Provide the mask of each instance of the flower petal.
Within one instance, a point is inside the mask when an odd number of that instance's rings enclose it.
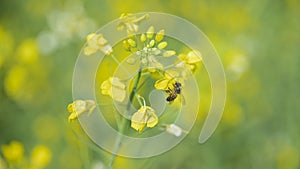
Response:
[[[154,86],[156,89],[163,90],[167,90],[168,89],[169,79],[163,78],[165,79],[160,79],[155,82]]]
[[[95,33],[91,33],[87,35],[86,40],[86,41],[90,41],[96,34]]]
[[[144,107],[141,107],[138,111],[134,113],[131,119],[131,127],[140,132],[142,131],[146,124],[146,119]]]
[[[197,51],[193,50],[195,51],[190,51],[187,55],[188,60],[187,61],[188,64],[191,64],[196,63],[202,61],[201,54],[199,51]]]
[[[84,49],[84,53],[85,55],[89,55],[93,54],[97,52],[97,48],[89,46],[86,46]]]
[[[111,77],[110,80],[111,84],[116,87],[118,87],[122,89],[125,89],[126,86],[121,82],[119,78],[115,77]]]
[[[68,110],[68,112],[72,113],[74,111],[73,107],[73,103],[70,103],[67,108]]]
[[[135,122],[132,121],[131,123],[131,127],[140,132],[144,129],[145,125],[145,123],[141,123]]]
[[[111,98],[112,96],[113,100],[120,102],[123,102],[125,98],[126,94],[126,91],[123,89],[118,88],[116,87],[112,87],[111,92],[112,92],[111,94]]]
[[[112,86],[109,80],[105,80],[104,83],[103,81],[100,87],[102,90],[107,90],[111,88]]]
[[[168,79],[172,79],[179,76],[179,73],[177,71],[173,70],[166,70],[165,73],[165,77]]]
[[[97,42],[98,44],[103,46],[104,45],[108,43],[108,41],[104,38],[102,34],[99,34],[98,38],[97,36]]]
[[[147,127],[152,128],[158,123],[158,118],[155,113],[152,113],[147,122]]]
[[[77,100],[75,101],[74,102],[73,109],[74,111],[72,112],[75,112],[79,115],[87,110],[86,103],[85,101],[81,100]]]
[[[68,118],[69,123],[70,122],[77,119],[78,116],[77,113],[74,112],[70,114]]]

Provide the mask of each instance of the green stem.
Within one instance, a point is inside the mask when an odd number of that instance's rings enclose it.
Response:
[[[130,111],[131,102],[132,102],[137,90],[138,84],[141,77],[142,71],[142,66],[140,66],[137,77],[135,81],[134,85],[129,97],[129,102],[127,104],[127,109],[125,110]]]
[[[122,118],[121,125],[120,123],[119,133],[120,133],[117,138],[115,144],[114,150],[111,158],[109,162],[108,167],[110,169],[112,169],[112,167],[114,163],[115,159],[117,155],[117,151],[119,150],[121,143],[123,135],[127,120],[126,118]],[[126,115],[130,112],[131,104],[135,95],[137,90],[138,84],[140,80],[142,72],[142,66],[140,66],[137,77],[134,83],[134,85],[130,94],[128,103],[127,104],[125,115]]]

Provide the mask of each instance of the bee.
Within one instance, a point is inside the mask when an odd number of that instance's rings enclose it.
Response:
[[[166,101],[171,102],[175,100],[177,98],[178,94],[181,94],[181,89],[182,91],[181,85],[182,87],[181,83],[177,82],[176,81],[173,85],[173,89],[167,88],[169,89],[164,91],[170,95],[166,98]]]

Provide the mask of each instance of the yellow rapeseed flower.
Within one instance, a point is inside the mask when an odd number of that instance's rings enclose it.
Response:
[[[34,167],[35,168],[43,168],[47,166],[51,160],[52,154],[50,150],[47,146],[42,145],[39,145],[35,146],[31,153],[31,157],[30,158],[32,167],[33,165]]]
[[[22,144],[23,143],[21,143],[17,141],[13,141],[6,145],[2,145],[2,153],[5,159],[10,163],[15,163],[13,164],[20,163],[23,159],[24,152],[24,148]]]
[[[4,80],[4,86],[6,91],[9,96],[13,98],[17,98],[22,97],[22,96],[24,93],[24,84],[26,84],[27,79],[29,75],[28,76],[28,71],[25,66],[16,65],[12,67],[7,74]]]
[[[156,114],[155,115],[155,110],[148,106],[146,106],[145,100],[141,97],[143,100],[143,104],[144,104],[138,111],[134,113],[131,119],[131,127],[133,128],[141,133],[145,126],[150,127],[148,128],[153,128],[158,122],[158,118]]]
[[[37,42],[33,39],[28,39],[23,42],[22,42],[20,46],[18,47],[17,52],[18,57],[21,62],[30,64],[34,63],[38,60],[39,52],[38,46]]]
[[[75,100],[74,102],[68,105],[68,111],[71,113],[68,118],[69,122],[70,122],[78,118],[82,113],[86,112],[90,115],[96,107],[95,101],[91,100]]]
[[[99,50],[103,52],[104,54],[108,55],[112,53],[113,52],[112,48],[110,44],[108,44],[108,41],[104,38],[102,34],[100,34],[92,33],[88,35],[86,39],[87,39],[87,45],[84,49],[84,54],[86,55],[90,55],[95,53]]]
[[[190,70],[194,70],[195,69],[195,65],[198,63],[202,61],[201,53],[198,51],[197,51],[193,50],[195,51],[190,51],[187,55],[185,54],[179,54],[178,56],[178,60],[176,64],[176,67],[180,67],[187,68]]]
[[[164,77],[156,81],[154,85],[155,88],[160,90],[164,90],[173,89],[174,86],[172,85],[176,82],[181,82],[179,83],[183,84],[183,80],[180,78],[179,77],[179,73],[177,71],[171,70],[167,70],[166,72],[165,70]]]
[[[138,32],[140,22],[148,18],[149,16],[149,14],[146,14],[142,16],[137,18],[134,14],[128,13],[122,13],[120,17],[120,22],[117,27],[117,30],[123,30],[125,27],[127,32],[130,36],[133,33]]]
[[[5,162],[4,159],[2,159],[1,155],[0,157],[0,169],[6,169],[7,167]]]
[[[119,78],[115,77],[110,77],[109,79],[104,81],[101,85],[101,92],[103,95],[107,95],[111,97],[112,97],[113,100],[120,102],[124,101],[126,95],[126,91],[125,88],[126,88],[125,84],[122,83]]]
[[[8,57],[12,55],[12,52],[14,52],[14,41],[13,37],[11,33],[3,29],[4,28],[0,25],[0,56],[0,69],[6,59],[8,59]]]
[[[280,169],[298,169],[299,167],[300,162],[299,157],[300,157],[299,153],[299,149],[296,147],[289,145],[282,145],[280,148],[280,149],[276,156],[277,168]]]

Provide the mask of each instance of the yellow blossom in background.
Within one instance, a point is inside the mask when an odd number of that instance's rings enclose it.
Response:
[[[33,166],[39,169],[44,168],[48,165],[51,160],[52,154],[50,150],[47,146],[42,145],[38,145],[34,147],[31,153],[30,159],[32,167]]]
[[[179,82],[183,85],[184,84],[184,80],[183,79],[179,77],[179,73],[177,71],[173,70],[167,70],[166,72],[165,70],[164,77],[156,81],[154,85],[155,88],[161,90],[166,90],[171,89],[175,86],[172,85],[176,82]]]
[[[34,134],[39,140],[44,141],[56,141],[60,139],[61,129],[60,131],[59,123],[59,119],[56,118],[56,117],[48,115],[49,114],[42,114],[37,116],[36,116],[33,122],[31,127]],[[41,131],[40,126],[42,126],[45,128],[47,128],[47,132],[44,132],[44,130],[42,130]]]
[[[21,169],[38,169],[32,166],[27,166]]]
[[[299,152],[297,148],[289,145],[286,145],[282,146],[277,154],[276,160],[278,169],[298,169],[300,164],[299,159],[300,157]]]
[[[71,113],[68,118],[69,122],[70,122],[78,118],[82,113],[87,112],[88,112],[88,115],[90,115],[96,107],[95,101],[91,100],[75,100],[74,102],[68,105],[68,111]]]
[[[150,127],[148,128],[153,128],[158,122],[158,118],[156,114],[155,115],[155,110],[148,106],[146,106],[145,100],[141,97],[143,101],[143,105],[144,104],[138,111],[134,113],[131,119],[131,127],[140,132],[141,133],[145,126]]]
[[[241,124],[243,120],[243,112],[241,106],[237,103],[230,100],[228,100],[226,105],[224,111],[222,118],[222,122],[223,122],[228,125],[233,127]]]
[[[0,155],[0,169],[6,169],[7,168],[5,162]]]
[[[133,33],[138,32],[140,22],[148,18],[149,16],[148,14],[142,15],[143,16],[137,18],[134,14],[128,13],[122,13],[120,17],[120,22],[117,27],[117,30],[123,30],[125,27],[127,32],[130,36]]]
[[[84,49],[84,54],[86,55],[90,55],[95,53],[99,50],[101,50],[104,54],[108,55],[112,53],[112,48],[110,44],[108,44],[108,41],[104,38],[102,34],[101,34],[92,33],[88,35],[86,39],[87,39],[87,45]]]
[[[10,57],[11,53],[12,55],[14,44],[14,40],[10,32],[6,31],[5,29],[1,27],[1,24],[0,27],[0,45],[1,43],[0,48],[0,69],[4,63],[4,62],[6,59],[6,58]]]
[[[24,41],[23,41],[21,45],[18,47],[17,52],[18,60],[22,62],[22,63],[33,64],[38,60],[39,52],[38,46],[36,41],[33,39],[28,39]]]
[[[23,97],[24,99],[23,92],[24,94],[23,88],[24,90],[24,85],[26,82],[27,77],[28,79],[28,72],[24,66],[19,66],[15,65],[17,66],[13,66],[9,71],[4,80],[4,86],[5,90],[8,95],[9,96],[15,99],[19,99]]]
[[[178,57],[178,61],[176,61],[175,66],[178,67],[186,68],[192,71],[193,70],[195,69],[197,63],[201,62],[202,60],[201,53],[198,51],[194,51],[196,50],[192,51],[191,51],[187,54],[179,54]]]
[[[22,144],[20,142],[16,141],[12,141],[7,145],[2,145],[1,150],[2,148],[2,153],[5,159],[10,163],[15,163],[13,164],[19,163],[23,160],[24,152],[24,148]]]
[[[0,52],[0,70],[4,62],[4,56],[2,55],[1,54]]]
[[[111,97],[112,97],[112,99],[119,102],[123,102],[125,98],[126,94],[126,92],[125,88],[126,88],[125,84],[121,82],[119,78],[115,77],[110,77],[110,78],[106,80],[102,83],[100,89],[101,87],[101,92],[103,95],[107,95]]]

